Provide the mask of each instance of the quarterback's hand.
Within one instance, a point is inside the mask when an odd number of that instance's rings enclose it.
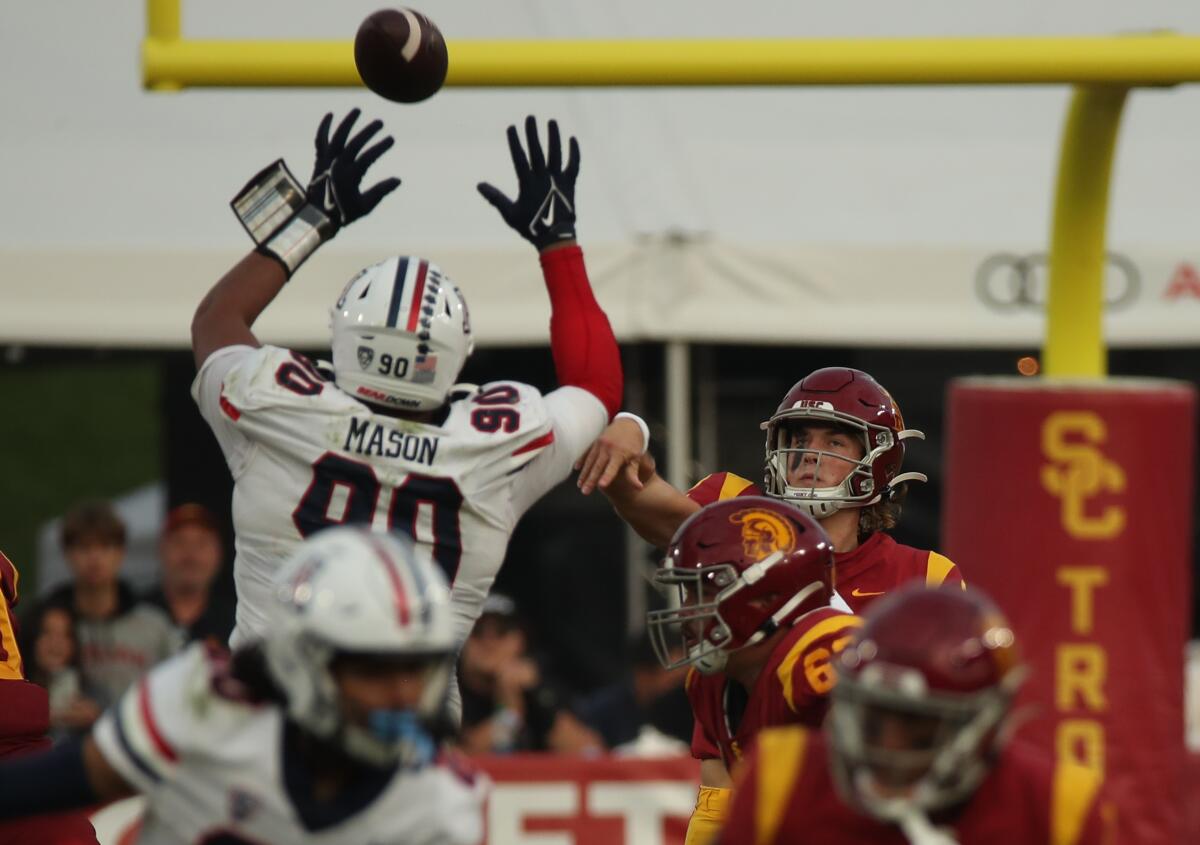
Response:
[[[585,496],[597,487],[604,491],[621,475],[621,483],[629,485],[635,490],[641,490],[643,486],[639,473],[644,444],[642,431],[638,425],[631,420],[618,418],[611,423],[591,446],[585,456],[576,464],[579,474],[576,484]]]
[[[330,138],[333,113],[327,113],[319,124],[315,141],[316,152],[313,176],[306,190],[307,201],[325,214],[332,224],[331,237],[342,227],[370,213],[386,195],[400,185],[400,178],[388,178],[363,191],[361,183],[369,167],[393,145],[394,139],[389,135],[365,150],[366,145],[383,127],[381,120],[374,120],[350,137],[353,127],[361,111],[355,108],[344,117]]]
[[[528,156],[521,144],[516,126],[508,126],[507,137],[518,182],[518,194],[515,201],[489,183],[479,183],[477,187],[482,196],[499,211],[506,223],[541,251],[560,243],[575,239],[575,217],[574,195],[580,160],[578,143],[574,137],[570,138],[567,162],[563,165],[561,144],[558,126],[555,120],[548,121],[548,160],[539,141],[537,122],[533,116],[528,116],[525,123]]]

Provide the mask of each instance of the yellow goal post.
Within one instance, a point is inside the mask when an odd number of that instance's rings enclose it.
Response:
[[[805,86],[866,85],[1073,85],[1074,90],[1062,134],[1051,240],[1042,372],[1048,376],[1101,378],[1108,372],[1102,327],[1106,224],[1111,170],[1122,109],[1130,88],[1200,81],[1200,37],[1166,32],[1114,36],[824,39],[457,40],[447,42],[451,60],[445,85],[455,87]],[[350,41],[218,40],[183,38],[180,22],[181,0],[147,0],[147,33],[142,45],[143,85],[151,91],[176,91],[191,87],[361,87]]]

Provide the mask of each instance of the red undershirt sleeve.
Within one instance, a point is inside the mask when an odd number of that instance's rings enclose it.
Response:
[[[619,350],[608,319],[593,295],[580,247],[572,246],[541,253],[540,259],[552,309],[550,327],[552,353],[559,384],[576,386],[588,391],[604,404],[610,419],[620,410],[623,393],[623,375]]]

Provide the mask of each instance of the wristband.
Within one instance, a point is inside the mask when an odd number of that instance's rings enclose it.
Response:
[[[648,449],[650,441],[650,435],[647,423],[638,415],[628,412],[620,412],[615,415],[614,420],[621,419],[628,419],[636,423],[641,431],[643,438],[643,445],[640,454],[645,454]]]
[[[336,232],[336,228],[328,216],[311,204],[306,204],[264,242],[259,245],[259,250],[276,259],[284,266],[290,278],[304,261],[323,243],[333,237]]]
[[[279,159],[255,175],[231,201],[233,211],[256,245],[261,245],[280,229],[297,212],[307,203],[305,190],[290,172],[283,160]]]
[[[289,171],[283,160],[279,159],[254,176],[231,202],[231,207],[260,252],[280,262],[290,278],[304,261],[325,241],[333,237],[337,228],[333,221],[321,210],[307,201],[305,190]]]

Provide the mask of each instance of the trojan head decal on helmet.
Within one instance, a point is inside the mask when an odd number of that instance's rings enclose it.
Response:
[[[705,674],[721,671],[730,652],[757,643],[809,611],[828,604],[833,591],[832,543],[814,519],[787,503],[760,497],[740,497],[713,503],[695,513],[679,528],[656,575],[656,583],[677,589],[678,607],[648,613],[647,622],[659,660],[669,669],[692,663]]]

